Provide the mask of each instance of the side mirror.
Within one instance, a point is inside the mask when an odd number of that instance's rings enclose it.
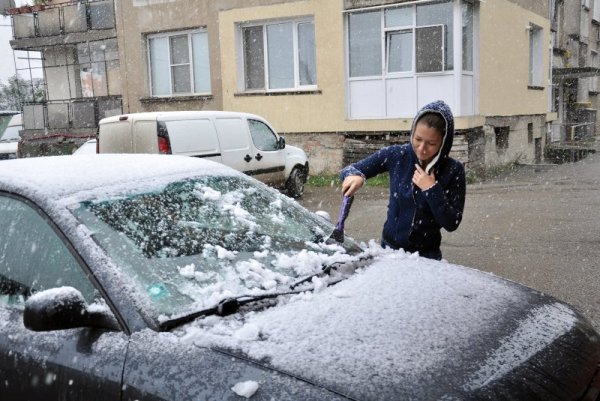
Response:
[[[283,137],[279,137],[278,142],[278,148],[280,149],[284,149],[286,145],[285,140]]]
[[[80,291],[72,287],[61,287],[46,290],[34,294],[26,301],[23,318],[25,327],[34,331],[46,331],[61,330],[82,327],[91,327],[102,328],[112,330],[120,330],[120,326],[110,311],[97,308],[90,308]]]

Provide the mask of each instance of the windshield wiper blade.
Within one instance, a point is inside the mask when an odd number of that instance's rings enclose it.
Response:
[[[296,294],[301,291],[289,291],[287,292],[282,292],[270,293],[254,296],[243,295],[235,298],[228,298],[221,300],[216,306],[202,310],[177,318],[168,320],[160,323],[160,328],[164,330],[169,330],[182,324],[195,320],[196,318],[213,315],[222,316],[227,316],[235,313],[239,310],[241,306],[251,303],[274,298],[285,295]]]

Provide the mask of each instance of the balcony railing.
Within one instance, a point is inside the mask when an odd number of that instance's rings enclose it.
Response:
[[[85,1],[74,3],[70,3],[60,4],[29,13],[13,15],[13,33],[15,39],[54,36],[94,30],[102,30],[115,28],[115,23],[114,4],[112,0],[102,0],[98,1]]]
[[[39,130],[46,129],[51,130],[66,129],[78,129],[93,128],[97,127],[99,120],[103,118],[121,114],[122,112],[122,102],[120,96],[109,96],[107,97],[85,98],[57,101],[51,101],[40,103],[27,103],[23,105],[23,122],[25,130]]]

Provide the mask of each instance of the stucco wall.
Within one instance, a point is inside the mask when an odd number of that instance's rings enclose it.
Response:
[[[548,98],[549,57],[548,53],[550,28],[548,19],[526,10],[507,0],[483,1],[480,6],[480,114],[488,116],[492,115],[543,114],[547,112]],[[544,57],[542,61],[544,90],[528,89],[529,79],[529,32],[526,28],[530,22],[543,28]]]

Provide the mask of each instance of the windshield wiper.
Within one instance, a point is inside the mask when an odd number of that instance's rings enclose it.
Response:
[[[301,279],[292,284],[289,288],[293,290],[295,288],[302,284],[312,280],[314,277],[318,277],[328,275],[331,273],[331,270],[337,270],[338,267],[348,264],[354,264],[356,265],[361,264],[365,261],[371,259],[371,256],[364,256],[355,260],[347,261],[341,261],[332,263],[328,265],[323,266],[322,270]]]
[[[285,295],[297,294],[301,291],[289,291],[287,292],[280,292],[264,294],[256,296],[250,296],[244,295],[233,298],[226,298],[213,307],[202,310],[177,318],[168,320],[160,323],[160,329],[169,330],[180,325],[194,320],[199,317],[214,315],[221,316],[227,316],[235,313],[243,306],[247,304],[274,298]]]

